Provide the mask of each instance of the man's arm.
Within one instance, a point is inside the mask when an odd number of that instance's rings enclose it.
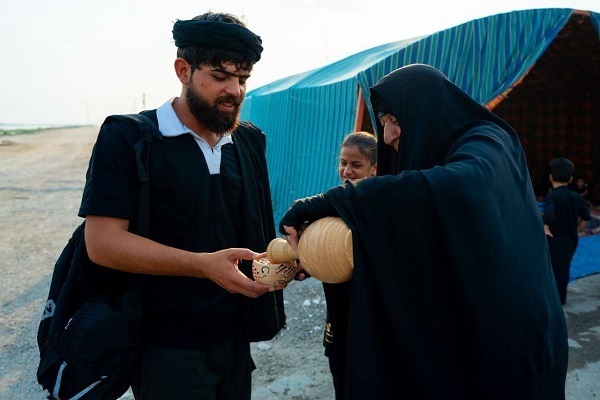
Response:
[[[239,259],[252,259],[259,254],[247,249],[227,249],[211,253],[195,253],[166,246],[128,231],[129,221],[117,218],[88,215],[86,219],[85,238],[88,255],[93,262],[106,267],[133,273],[156,275],[183,276],[209,279],[231,293],[238,293],[251,297],[257,297],[273,289],[272,287],[256,282],[246,277],[238,268]]]

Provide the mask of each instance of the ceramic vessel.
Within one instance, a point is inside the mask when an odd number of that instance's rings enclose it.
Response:
[[[298,255],[284,239],[278,238],[271,241],[267,249],[267,256],[271,262],[287,262],[299,259],[303,268],[314,278],[326,283],[341,283],[351,279],[353,271],[353,252],[351,231],[341,218],[331,217],[326,217],[310,224],[301,235],[298,246]]]
[[[294,261],[298,259],[298,255],[288,243],[285,239],[279,238],[275,238],[268,244],[266,252],[268,258],[271,263],[285,262],[289,262]]]

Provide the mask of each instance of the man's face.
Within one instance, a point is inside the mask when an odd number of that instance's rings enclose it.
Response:
[[[203,65],[194,70],[191,81],[186,90],[187,101],[190,111],[198,121],[205,125],[213,132],[221,135],[234,130],[237,126],[240,108],[246,92],[246,81],[249,77],[249,71],[236,69],[235,65],[231,63],[224,63],[221,68],[214,68]]]

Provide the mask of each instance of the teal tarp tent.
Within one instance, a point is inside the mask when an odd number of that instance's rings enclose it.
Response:
[[[372,48],[322,68],[288,77],[259,88],[248,93],[242,112],[242,118],[252,121],[267,134],[267,154],[276,224],[294,199],[322,192],[340,183],[337,173],[337,157],[342,137],[355,130],[372,130],[372,113],[369,106],[369,88],[383,76],[401,66],[413,63],[425,63],[436,67],[479,102],[492,108],[506,97],[507,93],[521,81],[573,15],[574,9],[539,9],[506,13],[475,20],[423,37],[404,40]],[[598,31],[600,13],[584,13],[595,29],[596,39],[600,37]]]

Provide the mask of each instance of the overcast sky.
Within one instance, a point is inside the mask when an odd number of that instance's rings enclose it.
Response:
[[[171,97],[179,95],[181,87],[173,71],[175,52],[171,31],[175,19],[189,19],[208,10],[232,13],[241,16],[251,30],[262,37],[265,50],[248,83],[250,90],[284,77],[328,64],[360,51],[382,44],[435,32],[477,18],[513,10],[546,7],[572,8],[600,12],[600,0],[434,0],[382,0],[378,1],[352,0],[209,0],[202,1],[127,0],[3,0],[0,6],[0,123],[47,124],[99,124],[109,114],[134,112],[158,106]]]

